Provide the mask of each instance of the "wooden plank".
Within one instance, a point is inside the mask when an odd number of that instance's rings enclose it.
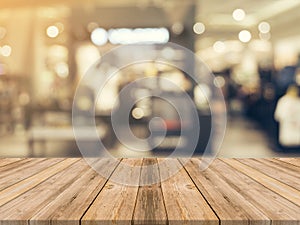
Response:
[[[199,190],[203,195],[209,204],[214,210],[221,222],[221,225],[248,225],[251,220],[251,224],[260,225],[267,225],[271,223],[268,217],[265,215],[252,204],[247,201],[238,191],[233,188],[216,173],[211,169],[209,168],[204,171],[200,171],[199,167],[201,160],[194,158],[188,161],[180,159],[188,173],[193,181],[196,185]]]
[[[89,169],[89,166],[82,160],[75,160],[69,161],[59,163],[65,166],[65,165],[70,164],[70,166],[63,169],[59,166],[53,167],[59,169],[56,174],[50,177],[48,175],[47,179],[42,182],[33,188],[13,199],[11,201],[0,207],[0,225],[28,225],[28,221],[38,212],[48,205],[58,197],[61,193],[72,185],[81,175],[85,170]],[[71,165],[70,162],[74,162]]]
[[[221,159],[225,162],[237,170],[247,175],[271,190],[279,194],[294,203],[300,206],[300,191],[281,182],[264,174],[253,168],[241,163],[236,160],[228,159]]]
[[[41,183],[50,177],[61,171],[65,169],[80,159],[72,158],[74,159],[67,159],[44,170],[26,179],[12,185],[5,189],[0,191],[0,206],[1,206],[8,202],[17,197]]]
[[[298,167],[300,167],[300,159],[298,158],[276,158],[276,160],[280,160],[279,161],[288,163]]]
[[[300,219],[300,207],[294,204],[285,198],[267,188],[262,184],[252,178],[252,176],[247,176],[250,174],[246,174],[231,166],[229,162],[237,160],[231,159],[221,159],[216,161],[209,167],[221,176],[227,183],[244,197],[246,201],[254,205],[264,214],[272,221],[272,225],[299,225]],[[222,162],[226,160],[226,163]]]
[[[219,218],[221,225],[249,224],[254,225],[268,224],[277,225],[300,225],[300,207],[294,200],[300,197],[296,189],[300,185],[295,185],[299,180],[300,167],[278,159],[227,159],[215,160],[207,170],[201,172],[198,168],[201,159],[192,159],[182,168],[183,159],[178,160],[174,159],[125,159],[124,163],[135,166],[131,171],[126,170],[124,164],[118,166],[118,162],[106,159],[96,160],[94,166],[104,169],[108,177],[112,173],[111,180],[101,177],[82,160],[78,159],[68,159],[61,161],[57,159],[25,159],[25,162],[18,164],[20,168],[10,165],[23,160],[6,164],[14,173],[4,169],[6,175],[10,174],[10,178],[0,175],[0,183],[4,184],[3,179],[10,181],[14,178],[20,181],[0,191],[0,225],[44,225],[115,224],[219,224]],[[161,183],[144,186],[130,186],[113,182],[116,178],[125,183],[133,183],[140,184],[148,182],[170,175],[169,179]],[[173,169],[179,169],[178,173],[172,176]],[[30,167],[35,169],[35,174],[31,174]],[[295,198],[291,199],[293,193]],[[286,190],[290,191],[289,196]]]
[[[63,160],[63,158],[53,158],[51,159],[34,159],[34,160],[11,169],[3,172],[0,175],[0,190],[2,190],[35,174]]]
[[[120,165],[116,169],[112,175],[111,180],[109,180],[95,200],[81,220],[81,225],[105,225],[114,224],[121,225],[126,224],[131,225],[138,190],[138,186],[129,186],[125,184],[129,182],[132,183],[139,184],[140,172],[142,164],[142,159],[124,159]],[[132,166],[131,170],[126,169],[126,164]],[[112,182],[116,179],[124,184]]]
[[[263,161],[265,163],[271,163],[276,165],[278,169],[285,170],[285,172],[286,172],[294,176],[299,177],[300,169],[300,167],[297,166],[290,163],[286,162],[273,158],[268,158],[266,159],[258,159],[258,161]],[[298,160],[299,162],[299,159]]]
[[[23,160],[20,158],[1,158],[0,161],[0,167],[6,166],[6,165],[17,162],[18,161]]]
[[[92,202],[101,190],[105,184],[107,180],[106,178],[102,177],[95,171],[91,168],[86,168],[88,169],[82,171],[82,173],[78,179],[68,187],[64,190],[52,201],[48,205],[44,206],[41,210],[30,219],[30,225],[54,225],[58,224],[71,225],[79,224],[81,218]],[[94,168],[103,168],[108,171],[106,172],[108,175],[112,173],[118,164],[119,163],[114,160],[104,158],[98,160],[94,164]]]
[[[168,217],[168,224],[173,225],[182,224],[191,225],[189,224],[206,225],[218,225],[219,221],[217,217],[205,200],[192,181],[187,173],[182,167],[178,160],[174,159],[158,159],[159,163],[160,177],[165,177],[170,176],[170,178],[166,180],[161,183],[165,204]],[[176,169],[178,171],[174,176],[173,173]]]
[[[15,161],[17,162],[10,163],[2,167],[0,167],[0,174],[4,173],[5,172],[20,168],[20,167],[25,166],[29,163],[33,162],[40,161],[44,160],[44,158],[25,158],[23,159]]]
[[[239,159],[240,162],[253,168],[258,170],[262,173],[277,180],[278,181],[290,186],[298,190],[300,190],[300,167],[296,167],[297,171],[290,170],[287,164],[287,167],[283,165],[284,163],[270,159]],[[295,166],[289,165],[293,167]],[[276,173],[273,172],[276,171]]]
[[[140,184],[144,186],[140,186],[138,192],[136,205],[133,218],[133,224],[146,225],[152,224],[155,225],[160,225],[167,224],[167,217],[162,194],[161,185],[160,183],[155,183],[160,180],[159,172],[158,163],[157,159],[149,158],[143,160],[143,166],[141,172]],[[152,184],[150,185],[144,185],[142,184]]]
[[[258,161],[269,164],[269,165],[273,164],[277,166],[278,169],[283,170],[288,173],[292,175],[294,175],[299,176],[300,168],[300,167],[296,166],[291,163],[280,160],[276,158],[268,158],[264,159],[257,159],[257,161]],[[299,158],[297,161],[300,162]],[[296,162],[295,160],[294,162]]]

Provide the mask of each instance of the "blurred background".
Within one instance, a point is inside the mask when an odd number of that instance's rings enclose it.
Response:
[[[80,155],[73,136],[71,117],[73,97],[78,83],[89,67],[109,50],[120,45],[150,41],[158,45],[170,41],[181,45],[191,50],[206,63],[215,75],[215,83],[223,92],[227,108],[227,128],[223,144],[219,153],[219,157],[251,157],[300,156],[300,103],[299,96],[300,74],[300,13],[300,0],[263,0],[255,2],[248,0],[233,1],[210,0],[110,0],[43,0],[1,0],[0,5],[0,157],[76,157]],[[141,156],[137,153],[128,151],[115,139],[110,126],[109,113],[114,103],[115,94],[122,86],[142,74],[157,74],[166,76],[191,93],[197,105],[200,120],[210,123],[208,105],[202,98],[199,92],[182,72],[169,68],[157,68],[157,65],[143,65],[124,70],[108,86],[111,93],[99,99],[99,103],[102,107],[96,115],[97,126],[106,145],[118,156]],[[132,123],[138,134],[143,136],[143,119],[148,112],[144,106],[150,103],[144,102],[143,106],[132,109]],[[165,49],[164,53],[173,58],[180,59],[180,53]],[[172,110],[160,103],[157,108],[163,108],[165,114],[172,115]],[[89,103],[83,99],[77,106],[83,108],[88,107]],[[170,123],[171,131],[176,125],[174,117]],[[106,71],[116,69],[106,65]],[[197,146],[203,149],[207,143]],[[153,152],[143,153],[150,157]],[[154,109],[156,104],[148,107]],[[175,141],[171,137],[169,143]]]

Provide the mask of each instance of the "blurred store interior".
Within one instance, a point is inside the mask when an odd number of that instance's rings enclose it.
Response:
[[[206,0],[86,0],[42,0],[0,0],[0,157],[77,157],[82,156],[74,140],[72,125],[72,111],[73,97],[79,81],[90,67],[106,53],[117,46],[148,41],[160,45],[170,41],[181,45],[193,51],[214,73],[217,86],[222,89],[227,108],[227,127],[224,141],[218,154],[221,157],[291,157],[300,155],[300,101],[299,97],[300,77],[300,0],[263,0],[259,1],[243,0],[238,1]],[[164,75],[192,93],[202,119],[206,116],[207,104],[202,103],[197,91],[180,71],[170,72],[159,70],[152,65],[134,66],[120,73],[106,88],[111,92],[117,92],[121,86],[142,74],[170,74]],[[96,119],[97,125],[103,134],[104,141],[112,153],[119,157],[143,157],[170,154],[166,151],[150,151],[141,153],[129,150],[118,142],[112,133],[108,116],[115,102],[115,94],[108,94],[98,99],[101,110]],[[154,110],[155,106],[145,102],[132,110],[132,130],[143,136],[145,123],[141,117],[146,117],[149,112],[146,106]],[[172,114],[171,109],[155,100],[164,114]],[[77,106],[83,108],[90,104],[83,100]],[[164,51],[176,59],[177,52]],[[109,64],[105,70],[114,70]],[[173,118],[171,126],[175,127]],[[202,143],[201,148],[206,145]]]

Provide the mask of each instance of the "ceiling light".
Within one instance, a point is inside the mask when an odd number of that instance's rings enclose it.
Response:
[[[59,33],[59,30],[57,26],[49,26],[47,29],[47,33],[48,37],[53,38],[57,37]]]
[[[169,31],[165,28],[139,28],[133,29],[126,28],[122,28],[118,29],[110,29],[108,32],[108,38],[111,44],[128,44],[147,43],[167,43],[169,40]]]
[[[235,9],[232,14],[233,19],[237,21],[241,21],[245,18],[245,14],[246,15],[244,10],[242,9]]]
[[[95,45],[100,46],[101,46],[107,43],[108,39],[108,35],[106,30],[102,28],[96,28],[93,32],[92,30],[91,36],[91,40]]]
[[[269,33],[271,28],[269,23],[265,22],[261,22],[258,26],[259,31],[264,34],[267,33]]]
[[[0,49],[1,51],[1,55],[5,57],[9,57],[11,55],[12,49],[9,45],[5,45]]]
[[[177,22],[173,24],[171,28],[172,32],[177,35],[179,35],[183,32],[184,28],[184,25],[182,23],[178,22]]]
[[[204,33],[205,29],[205,25],[202,23],[198,22],[194,24],[193,29],[196,34],[200,34]]]
[[[144,116],[144,112],[142,108],[135,108],[134,110],[133,108],[132,115],[135,119],[142,119]]]
[[[59,63],[55,66],[55,71],[59,77],[64,78],[68,77],[69,73],[69,68],[67,63],[63,62]]]
[[[250,41],[252,37],[251,33],[247,30],[242,30],[239,34],[238,36],[240,41],[246,43]]]

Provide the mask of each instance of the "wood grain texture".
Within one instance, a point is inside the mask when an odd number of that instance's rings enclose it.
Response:
[[[129,186],[125,183],[134,183],[138,184],[140,176],[142,163],[142,159],[123,159],[120,165],[116,169],[113,174],[111,178],[112,181],[107,182],[107,183],[88,210],[82,219],[81,222],[82,225],[95,225],[93,224],[102,225],[106,225],[113,224],[124,225],[126,224],[131,225],[132,221],[133,214],[135,207],[136,199],[138,190],[138,186]],[[126,167],[127,165],[132,166],[132,170],[129,173]],[[114,183],[113,180],[117,180],[121,183]]]
[[[0,206],[1,206],[31,189],[46,180],[50,177],[59,172],[65,169],[75,162],[79,160],[77,159],[67,159],[59,163],[54,165],[32,176],[25,180],[23,180],[0,191]]]
[[[293,175],[291,176],[296,176],[296,178],[299,178],[300,169],[300,165],[298,166],[297,167],[296,162],[293,164],[288,162],[284,162],[278,159],[273,158],[271,159],[267,158],[269,159],[265,159],[264,163],[266,164],[272,162],[272,164],[276,164],[276,168],[282,170],[283,170],[287,173]]]
[[[45,159],[43,158],[39,158],[35,159],[31,158],[27,158],[19,160],[18,160],[14,162],[9,163],[4,166],[0,167],[0,171],[1,175],[2,173],[11,171],[15,169],[21,168],[23,166],[27,166],[29,163],[29,166],[32,162],[33,163],[37,162],[42,161]],[[8,160],[5,160],[5,164],[7,161]]]
[[[62,161],[64,159],[60,158],[54,158],[50,159],[32,159],[32,160],[22,164],[23,165],[15,165],[18,163],[14,163],[14,168],[10,168],[9,170],[3,171],[0,174],[0,190],[2,190],[20,181],[30,177],[31,176],[57,163]]]
[[[157,159],[143,159],[143,166],[141,170],[141,174],[140,183],[145,184],[150,184],[143,186],[139,187],[133,219],[133,224],[146,225],[151,224],[155,225],[157,224],[162,225],[167,224],[167,216],[162,193],[161,187],[161,183],[156,183],[156,181],[160,179],[159,169],[157,163]]]
[[[201,224],[218,225],[219,221],[217,217],[213,211],[199,192],[187,173],[181,166],[179,162],[175,159],[167,159],[165,160],[159,159],[160,164],[159,169],[162,177],[166,177],[162,173],[168,173],[174,171],[174,169],[178,169],[178,173],[168,179],[161,184],[169,223],[171,225],[182,224],[184,220],[184,224]]]
[[[82,171],[88,168],[87,164],[80,161],[75,161],[76,163],[71,164],[63,170],[58,171],[55,175],[46,180],[35,187],[23,193],[19,196],[4,205],[0,209],[0,213],[2,220],[1,224],[10,225],[12,221],[16,218],[19,220],[14,221],[14,225],[28,224],[28,220],[36,213],[38,212],[55,199],[60,194],[62,190],[66,189],[80,176]]]
[[[255,174],[251,173],[245,173],[232,166],[236,164],[236,159],[222,159],[222,161],[220,160],[215,161],[210,167],[217,172],[236,190],[243,195],[246,201],[247,201],[254,205],[272,221],[272,225],[290,225],[299,224],[300,218],[300,208],[296,205],[276,192],[274,192],[263,184],[259,183],[255,176],[259,176],[259,180],[263,180],[258,171],[257,170]],[[268,180],[263,182],[263,183],[267,182],[272,183]],[[274,182],[276,183],[270,186],[274,186],[277,182]],[[227,163],[221,162],[223,161]]]
[[[293,165],[296,166],[300,167],[300,162],[299,158],[277,158],[277,160],[281,160],[280,161],[288,163]]]
[[[56,198],[43,208],[35,215],[30,219],[30,225],[44,225],[65,224],[69,225],[78,224],[82,216],[106,183],[107,179],[105,177],[101,177],[97,172],[90,168],[85,167],[82,171],[81,169],[82,174],[66,189],[61,192]],[[94,164],[94,168],[106,168],[110,174],[111,174],[118,164],[116,161],[108,159],[98,159]]]
[[[21,158],[2,158],[0,161],[0,167],[2,167],[12,163],[14,163],[21,160]]]
[[[82,159],[0,159],[0,225],[65,225],[138,224],[149,225],[153,224],[170,225],[176,224],[209,225],[300,225],[300,159],[295,158],[245,159],[216,159],[205,171],[201,171],[199,167],[201,160],[197,158],[187,159],[124,159],[116,160],[104,158],[100,159],[93,159],[93,168],[100,170],[105,177],[101,176]]]
[[[287,185],[273,178],[268,176],[256,169],[247,165],[243,164],[237,160],[233,160],[223,159],[223,161],[224,161],[235,169],[247,175],[264,186],[287,199],[292,202],[300,206],[300,193],[297,189]]]
[[[185,168],[189,174],[199,190],[205,197],[208,203],[214,210],[222,222],[222,225],[239,225],[248,224],[251,220],[251,224],[260,225],[266,225],[271,223],[267,216],[265,215],[252,204],[247,201],[243,196],[243,195],[233,188],[225,181],[216,172],[209,168],[204,171],[200,171],[199,167],[201,160],[197,159],[191,159],[185,164]],[[186,162],[183,160],[179,160],[183,163]]]
[[[272,159],[239,159],[238,161],[242,162],[242,163],[260,171],[262,173],[272,178],[276,179],[276,180],[292,187],[298,190],[300,190],[300,167],[295,167],[291,165],[283,164],[276,160]],[[293,170],[288,167],[294,167]]]

